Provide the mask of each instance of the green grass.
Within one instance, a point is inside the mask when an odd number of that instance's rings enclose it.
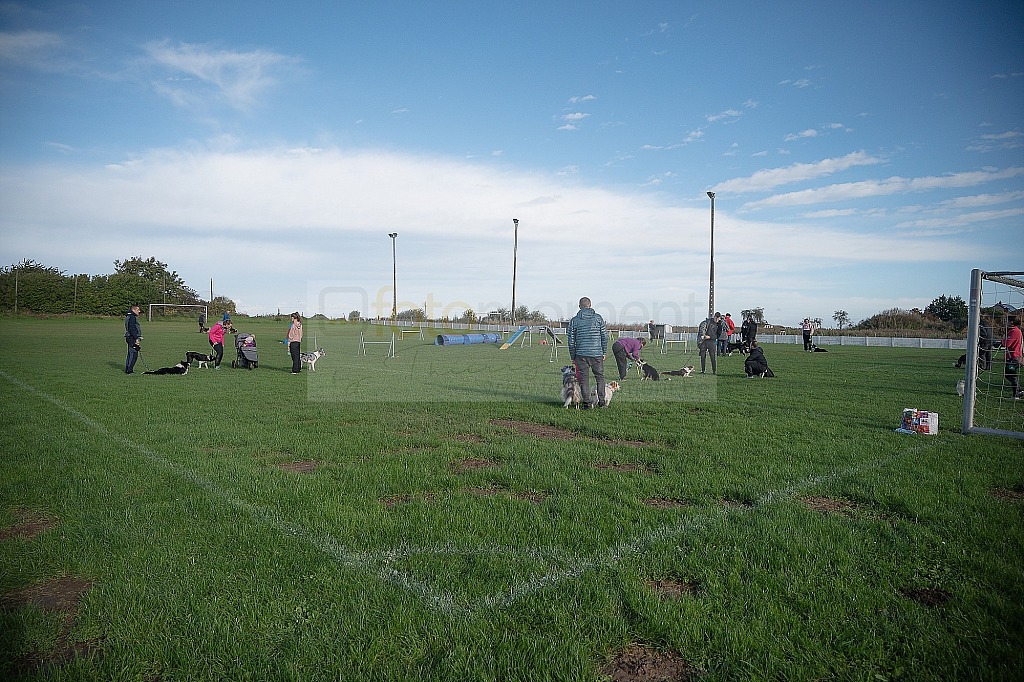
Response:
[[[803,354],[798,345],[766,347],[776,380],[745,380],[740,356],[720,358],[719,375],[652,383],[630,378],[607,410],[562,410],[558,397],[564,353],[552,364],[547,347],[439,346],[406,337],[391,360],[378,345],[357,357],[358,333],[379,341],[375,327],[309,321],[304,346],[327,349],[315,372],[293,377],[283,344],[286,322],[238,322],[259,339],[259,369],[192,370],[187,376],[125,376],[121,320],[36,320],[0,319],[0,529],[14,527],[28,515],[52,519],[52,527],[35,537],[0,539],[0,665],[0,677],[109,680],[596,680],[617,651],[634,642],[679,654],[707,680],[999,680],[1024,678],[1024,511],[1024,443],[1008,439],[961,435],[955,351],[840,347],[827,354]],[[153,368],[174,364],[187,351],[209,349],[191,322],[144,322],[144,360]],[[71,616],[17,600],[18,591],[57,577],[77,577],[93,583]],[[934,437],[893,434],[904,406],[939,411],[941,433]],[[681,349],[648,357],[660,370],[697,362]],[[666,599],[648,585],[657,578],[691,585],[691,594]],[[948,602],[928,607],[906,595],[919,588],[941,590]],[[537,437],[509,421],[569,431],[573,438]],[[826,497],[844,505],[831,514],[809,509],[803,499]],[[458,472],[450,465],[471,458],[495,465]],[[317,462],[311,474],[285,471],[280,464]],[[69,642],[83,647],[78,659],[54,653]],[[663,509],[646,503],[657,498],[680,502]]]

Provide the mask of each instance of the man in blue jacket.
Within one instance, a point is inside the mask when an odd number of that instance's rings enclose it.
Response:
[[[129,312],[126,316],[125,325],[125,339],[128,346],[125,369],[125,373],[130,375],[134,373],[134,368],[140,351],[142,336],[141,327],[138,320],[140,309],[138,305],[132,305]]]
[[[589,375],[592,370],[597,382],[598,406],[605,407],[605,389],[604,362],[607,351],[607,332],[605,322],[602,317],[592,309],[592,301],[587,297],[582,297],[579,302],[580,310],[570,321],[567,327],[567,343],[570,357],[573,361],[582,391],[583,409],[589,409],[594,406],[590,401]]]

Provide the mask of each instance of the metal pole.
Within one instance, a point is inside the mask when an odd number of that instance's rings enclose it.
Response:
[[[711,201],[711,239],[710,262],[709,306],[708,318],[712,318],[714,314],[714,289],[715,279],[714,256],[714,217],[715,193],[709,191],[707,194]]]
[[[396,322],[397,316],[397,266],[396,243],[397,231],[388,235],[392,239],[393,245],[393,294],[392,323]]]
[[[514,247],[513,270],[511,320],[514,327],[516,316],[516,280],[517,258],[518,224],[520,220],[513,218],[514,228]]]

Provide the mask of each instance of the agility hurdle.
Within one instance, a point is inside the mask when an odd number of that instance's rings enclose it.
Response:
[[[666,332],[662,338],[661,349],[660,351],[662,355],[667,354],[669,344],[683,344],[683,352],[687,351],[688,347],[688,340],[685,333],[681,332],[677,333]]]
[[[550,340],[549,362],[556,362],[558,355],[558,347],[564,343],[558,336],[566,336],[566,329],[560,328],[557,329],[546,326],[545,330]]]
[[[371,345],[383,345],[388,346],[388,351],[385,357],[396,358],[395,349],[395,342],[396,336],[394,332],[392,333],[390,341],[366,341],[365,339],[364,332],[360,332],[359,347],[358,345],[357,355],[366,355],[366,346]]]
[[[412,334],[417,335],[418,339],[424,340],[424,336],[422,327],[415,328],[404,328],[399,330],[399,340],[404,340],[406,334]]]

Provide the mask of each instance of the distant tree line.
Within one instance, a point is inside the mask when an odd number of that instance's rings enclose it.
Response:
[[[123,315],[131,304],[163,303],[185,305],[209,304],[211,316],[234,311],[234,302],[223,296],[208,302],[201,299],[195,290],[185,284],[177,272],[169,270],[167,265],[152,257],[146,259],[136,256],[122,261],[114,260],[114,273],[101,275],[76,274],[70,275],[56,268],[27,259],[15,265],[0,267],[0,312],[8,313],[107,315]]]

